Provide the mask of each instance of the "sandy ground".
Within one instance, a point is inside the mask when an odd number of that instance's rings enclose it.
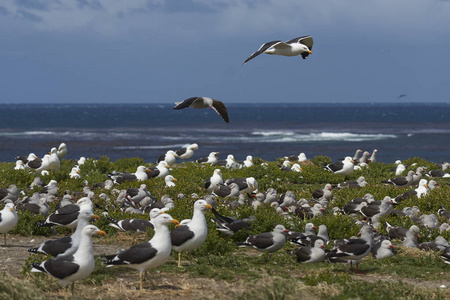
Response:
[[[105,281],[100,285],[93,285],[85,286],[77,282],[75,286],[75,299],[166,299],[193,299],[200,295],[202,299],[218,298],[214,296],[218,290],[223,290],[225,286],[231,287],[231,284],[216,281],[211,279],[203,278],[192,278],[187,275],[181,274],[167,274],[157,271],[148,272],[144,281],[144,291],[138,291],[139,281],[138,273],[130,269],[128,272],[117,272],[117,277]],[[1,237],[0,258],[0,271],[7,273],[17,278],[24,278],[21,273],[26,260],[29,255],[28,249],[39,246],[44,241],[61,237],[62,236],[48,236],[50,237],[38,236],[28,237],[7,235],[7,247],[3,246],[3,237]],[[120,244],[107,245],[94,243],[94,254],[110,254],[126,247]],[[48,299],[56,299],[64,297],[64,290],[47,294]],[[246,288],[241,284],[233,284],[233,291]]]
[[[200,299],[230,299],[242,294],[248,287],[248,283],[237,280],[233,282],[222,281],[206,278],[193,278],[186,274],[178,273],[167,273],[151,270],[145,277],[143,292],[138,290],[139,277],[137,272],[130,270],[115,273],[116,277],[103,281],[101,285],[84,285],[80,283],[76,283],[75,296],[71,299]],[[29,254],[28,249],[39,245],[46,240],[61,237],[57,236],[46,237],[40,236],[27,237],[7,235],[7,247],[3,246],[3,237],[1,237],[0,258],[0,271],[7,273],[19,279],[23,279],[21,272]],[[437,288],[444,285],[449,289],[448,273],[443,274],[443,280],[429,281],[399,278],[394,275],[367,274],[362,276],[356,275],[355,279],[373,282],[380,280],[385,281],[396,281],[400,280],[417,287],[430,288]],[[120,243],[109,245],[94,243],[94,254],[110,254],[126,247]],[[318,299],[310,291],[311,287],[306,286],[299,282],[299,289],[302,293],[302,299]],[[58,299],[65,296],[63,289],[56,292],[52,292],[46,295],[46,299]],[[188,268],[190,262],[184,262]],[[120,232],[118,238],[120,242]]]

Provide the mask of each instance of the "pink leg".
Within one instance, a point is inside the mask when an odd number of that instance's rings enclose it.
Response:
[[[359,274],[363,274],[359,272],[359,267],[358,269],[359,265],[359,261],[357,261],[356,273]]]

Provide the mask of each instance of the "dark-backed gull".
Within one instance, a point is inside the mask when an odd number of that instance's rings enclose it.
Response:
[[[301,55],[304,60],[311,54],[312,54],[311,50],[313,45],[313,38],[310,36],[303,36],[301,37],[295,38],[285,42],[279,40],[266,43],[261,46],[258,50],[251,54],[251,56],[246,59],[243,64],[247,63],[249,61],[259,55],[263,53],[272,55],[293,56]]]
[[[181,102],[175,102],[175,107],[172,109],[180,110],[178,109],[183,109],[188,107],[200,109],[203,108],[208,108],[213,109],[223,118],[226,123],[229,123],[229,118],[227,110],[225,105],[220,101],[212,99],[208,97],[190,97]]]

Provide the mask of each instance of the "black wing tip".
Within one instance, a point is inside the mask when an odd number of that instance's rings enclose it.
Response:
[[[113,260],[115,256],[109,260],[105,261],[104,260],[104,264],[105,264],[109,266],[120,265],[122,265],[126,264],[124,262],[120,260],[114,261]]]
[[[41,272],[46,273],[47,273],[45,269],[41,266],[41,263],[31,263],[31,267]]]
[[[108,216],[107,219],[113,223],[117,224],[119,221],[119,220],[113,218]]]
[[[242,65],[244,65],[249,61],[255,57],[250,57],[248,58],[244,61]]]
[[[45,221],[41,221],[34,224],[36,225],[34,226],[39,227],[51,227],[55,225],[56,224],[48,223]]]

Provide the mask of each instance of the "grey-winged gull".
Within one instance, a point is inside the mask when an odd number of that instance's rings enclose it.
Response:
[[[392,256],[395,255],[394,248],[390,240],[383,240],[383,241],[377,242],[373,247],[371,251],[372,254],[375,258],[380,259],[387,258]]]
[[[297,257],[297,261],[303,263],[307,263],[322,262],[325,258],[326,257],[325,252],[325,245],[323,240],[319,239],[317,239],[314,243],[314,247],[301,247],[296,249],[292,251],[295,256]]]
[[[359,273],[359,261],[369,253],[372,247],[372,238],[373,234],[371,226],[364,226],[361,230],[361,238],[357,239],[345,239],[336,245],[332,250],[327,253],[327,259],[331,262],[345,262],[350,261],[351,263],[356,260],[356,272]]]
[[[286,235],[285,233],[289,231],[282,225],[276,225],[272,232],[266,232],[250,236],[243,242],[237,244],[241,247],[249,247],[255,249],[259,251],[268,253],[275,252],[279,250],[283,247],[286,242]]]

